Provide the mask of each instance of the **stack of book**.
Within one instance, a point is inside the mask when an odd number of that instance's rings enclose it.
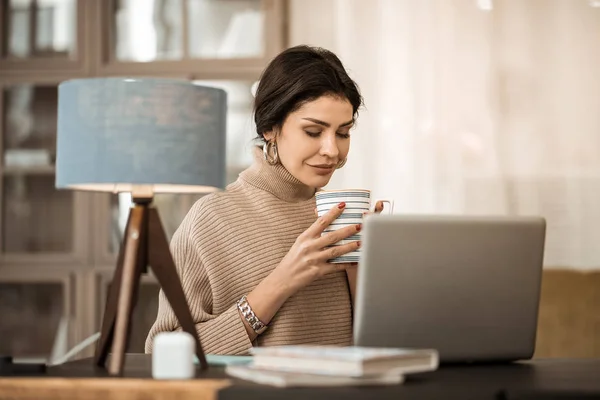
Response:
[[[225,369],[229,375],[237,378],[279,387],[308,386],[386,385],[403,383],[405,375],[436,370],[439,363],[438,351],[430,349],[408,349],[322,346],[273,346],[275,347],[252,348],[253,357],[251,362],[245,365],[230,365]]]

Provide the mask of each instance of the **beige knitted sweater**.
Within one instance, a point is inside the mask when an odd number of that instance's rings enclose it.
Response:
[[[280,262],[289,250],[298,236],[315,221],[315,207],[314,190],[298,181],[282,165],[272,166],[262,160],[261,152],[255,151],[255,164],[241,173],[237,181],[231,184],[223,191],[203,197],[192,208],[174,235],[171,244],[171,249],[204,351],[209,354],[244,355],[253,346],[289,345],[294,344],[350,345],[352,338],[352,321],[349,289],[345,271],[322,277],[287,300],[269,324],[269,328],[252,343],[237,310],[236,301],[257,286]],[[159,332],[177,330],[179,325],[162,291],[159,295],[158,316],[147,337],[145,349],[147,353],[152,351],[153,338]]]

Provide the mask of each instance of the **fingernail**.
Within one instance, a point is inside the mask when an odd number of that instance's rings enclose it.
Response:
[[[344,202],[340,202],[342,203],[339,203],[338,207],[339,209],[343,209],[346,205],[346,203]]]
[[[361,241],[357,241],[357,247],[360,247],[361,245]]]
[[[357,224],[356,227],[357,232],[361,230],[362,229],[362,225],[361,224]]]

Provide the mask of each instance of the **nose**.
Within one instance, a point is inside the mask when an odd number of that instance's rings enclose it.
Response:
[[[336,137],[334,132],[334,134],[326,134],[321,136],[321,145],[320,154],[329,158],[337,160],[339,156],[339,150],[337,141]]]

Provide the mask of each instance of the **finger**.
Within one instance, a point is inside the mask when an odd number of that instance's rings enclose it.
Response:
[[[384,207],[384,203],[382,201],[378,201],[376,204],[375,208],[375,212],[378,213],[382,212]]]
[[[361,241],[355,241],[350,243],[344,244],[342,245],[332,246],[323,250],[319,253],[318,258],[322,260],[330,260],[344,255],[350,252],[355,251],[361,247]]]
[[[334,244],[353,235],[355,235],[362,230],[362,224],[356,224],[354,225],[350,225],[346,227],[330,232],[329,232],[315,240],[314,245],[314,249],[321,249]]]
[[[324,274],[325,274],[344,271],[355,268],[359,265],[355,262],[353,263],[325,263],[323,267]]]
[[[316,208],[315,207],[314,212],[315,216],[318,217],[318,209]]]
[[[326,213],[317,219],[305,232],[309,237],[317,237],[341,214],[346,206],[347,205],[343,202],[333,207]]]

